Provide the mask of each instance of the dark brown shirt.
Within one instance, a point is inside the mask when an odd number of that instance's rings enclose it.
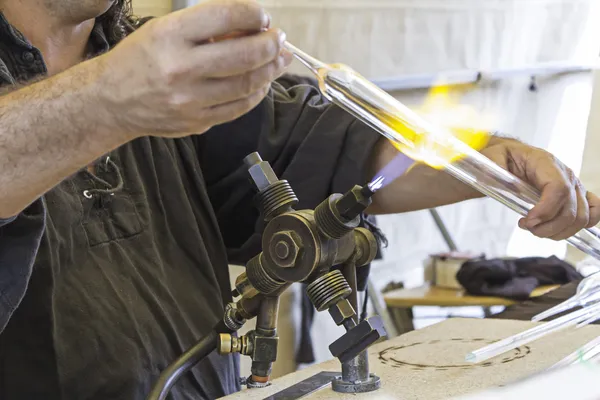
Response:
[[[128,143],[99,160],[95,176],[84,169],[65,180],[14,219],[0,223],[0,400],[143,400],[159,374],[175,358],[209,332],[222,315],[224,304],[230,300],[228,263],[242,263],[261,249],[252,189],[242,162],[245,155],[258,150],[280,176],[290,181],[304,207],[313,207],[333,191],[344,191],[356,183],[364,183],[362,171],[378,135],[336,107],[329,106],[316,89],[305,84],[287,90],[275,83],[269,96],[259,106],[238,120],[213,128],[204,135],[175,139],[144,137]],[[238,390],[237,359],[213,354],[177,384],[172,399],[213,399]],[[0,18],[0,83],[7,85],[36,78],[47,71],[40,52],[4,20]],[[101,29],[95,28],[91,40],[98,52],[109,50]]]

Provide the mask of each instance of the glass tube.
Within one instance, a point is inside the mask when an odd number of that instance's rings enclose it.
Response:
[[[578,306],[585,306],[600,301],[600,273],[595,273],[586,277],[579,283],[575,294],[570,298],[559,304],[532,317],[532,322],[541,321],[559,313],[563,312]]]
[[[598,313],[592,314],[586,319],[580,322],[576,325],[577,330],[578,329],[595,322],[599,320],[600,318],[600,312],[596,312]]]
[[[596,304],[589,307],[575,311],[566,315],[549,322],[543,323],[527,330],[516,334],[469,353],[466,357],[466,362],[479,363],[536,340],[547,335],[569,327],[575,326],[579,323],[587,319],[592,315],[600,312],[600,304]]]
[[[390,140],[397,148],[408,156],[431,166],[444,169],[451,175],[484,194],[498,201],[523,216],[539,201],[540,193],[536,190],[457,138],[446,130],[429,122],[347,66],[339,64],[326,64],[307,54],[287,41],[284,46],[318,78],[320,90],[325,97],[363,122]],[[600,231],[596,228],[588,228],[566,240],[580,250],[600,260]]]
[[[591,360],[597,357],[600,352],[600,337],[597,337],[563,359],[548,369],[554,369],[563,367],[571,365],[582,361],[586,361]]]

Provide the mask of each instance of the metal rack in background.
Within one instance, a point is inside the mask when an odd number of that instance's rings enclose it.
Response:
[[[431,208],[429,211],[434,220],[435,223],[450,251],[457,251],[457,247],[454,240],[451,235],[436,208]]]
[[[428,89],[440,83],[447,85],[484,84],[521,76],[530,76],[530,88],[535,89],[536,78],[574,73],[589,72],[599,68],[600,64],[596,62],[591,63],[587,62],[581,63],[566,62],[554,62],[540,63],[528,66],[490,70],[462,70],[442,72],[434,74],[412,74],[388,78],[371,79],[371,81],[385,91],[394,91],[424,89]]]

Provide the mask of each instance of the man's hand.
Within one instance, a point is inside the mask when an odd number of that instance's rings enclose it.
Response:
[[[280,75],[292,56],[282,50],[283,33],[268,28],[270,18],[256,2],[237,0],[214,0],[150,21],[106,54],[79,64],[53,76],[0,96],[0,219],[14,216],[65,178],[113,149],[140,136],[152,135],[173,137],[205,132],[212,126],[237,118],[255,107],[267,93],[271,81]]]
[[[528,214],[526,218],[522,218],[519,222],[519,227],[530,231],[536,236],[558,240],[565,239],[572,236],[583,228],[595,226],[600,220],[600,198],[591,192],[587,192],[582,184],[572,171],[547,151],[527,145],[515,140],[494,138],[486,148],[482,150],[483,154],[516,176],[531,184],[541,192],[541,198],[539,202]]]
[[[515,140],[495,137],[481,152],[496,163],[541,191],[541,201],[519,222],[519,226],[532,232],[536,236],[560,240],[570,237],[583,228],[596,225],[600,220],[600,198],[592,193],[587,192],[575,174],[551,154],[543,150],[527,145]],[[433,169],[422,164],[418,164],[392,183],[381,190],[374,196],[373,203],[368,211],[373,214],[396,213],[430,208],[475,198],[483,195],[444,172]],[[398,154],[396,149],[385,139],[381,139],[375,147],[370,168],[371,175],[378,171]]]
[[[254,108],[267,94],[271,82],[279,76],[291,61],[291,54],[281,48],[286,35],[276,29],[269,29],[269,17],[260,5],[253,1],[231,0],[220,1],[216,0],[203,3],[148,22],[102,58],[102,62],[106,67],[101,79],[106,89],[105,95],[117,130],[125,130],[134,137],[142,135],[177,136],[204,132],[213,126],[237,118]]]

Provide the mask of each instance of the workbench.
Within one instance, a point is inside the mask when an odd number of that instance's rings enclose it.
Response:
[[[422,286],[414,288],[392,290],[384,294],[384,301],[395,323],[398,330],[398,335],[414,330],[413,322],[412,307],[419,306],[454,307],[479,306],[483,308],[486,316],[490,315],[490,308],[496,306],[509,306],[518,302],[507,298],[488,296],[477,296],[468,294],[464,289],[452,289],[433,286],[426,284]],[[549,285],[536,288],[531,294],[531,298],[540,296],[559,287],[561,285]]]
[[[378,391],[362,394],[344,394],[333,392],[329,385],[303,398],[307,400],[344,399],[358,400],[362,399],[381,400],[395,399],[410,400],[427,400],[446,399],[511,383],[546,369],[600,334],[600,326],[589,326],[576,330],[570,330],[548,336],[477,365],[466,363],[464,359],[467,353],[492,342],[533,327],[535,323],[524,321],[454,318],[374,345],[369,349],[371,371],[376,373],[382,380],[382,387]],[[271,386],[260,389],[246,390],[224,398],[228,400],[262,400],[322,371],[340,371],[338,360],[329,361],[276,379]]]

